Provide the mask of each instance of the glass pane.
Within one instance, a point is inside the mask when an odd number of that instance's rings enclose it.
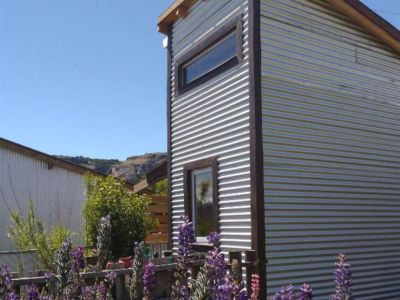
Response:
[[[196,58],[191,62],[183,69],[184,73],[184,80],[183,84],[185,85],[190,83],[223,64],[233,58],[237,56],[237,37],[236,32],[234,32],[215,46],[208,50],[207,52]]]
[[[213,229],[213,209],[212,174],[211,169],[209,171],[198,173],[193,176],[195,191],[195,217],[194,215],[196,235],[199,237],[204,237],[208,235]]]

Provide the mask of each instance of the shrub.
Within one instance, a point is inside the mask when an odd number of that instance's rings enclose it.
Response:
[[[130,256],[134,241],[143,241],[153,227],[157,225],[157,221],[152,218],[147,209],[149,202],[144,196],[137,195],[127,190],[122,182],[111,176],[104,178],[91,175],[85,175],[86,191],[86,197],[83,212],[85,220],[85,229],[86,239],[88,246],[96,246],[97,228],[100,220],[103,216],[110,215],[112,228],[111,237],[111,252],[114,257]]]
[[[65,239],[71,235],[70,230],[61,225],[55,226],[49,231],[46,230],[42,222],[37,218],[34,205],[32,200],[30,200],[28,210],[26,216],[23,215],[19,212],[11,212],[11,225],[9,231],[9,235],[13,240],[18,250],[27,250],[36,249],[38,255],[41,267],[51,270],[53,269],[54,255],[57,250],[61,245],[64,239]]]

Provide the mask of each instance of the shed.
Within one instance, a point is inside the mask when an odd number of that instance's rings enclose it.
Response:
[[[85,187],[83,177],[87,172],[100,176],[105,175],[88,168],[73,164],[63,160],[2,138],[0,138],[0,251],[5,252],[16,249],[7,235],[10,218],[10,211],[20,211],[25,213],[30,199],[34,202],[38,217],[48,226],[59,224],[66,226],[73,232],[79,235],[82,231],[83,227],[82,205],[84,201]],[[133,185],[126,183],[126,187],[133,190]]]
[[[332,267],[337,253],[346,253],[352,263],[354,292],[358,299],[394,299],[399,297],[400,271],[400,142],[400,32],[358,0],[177,0],[158,19],[159,31],[168,36],[168,166],[173,248],[177,246],[177,230],[181,215],[187,214],[194,223],[198,245],[204,244],[206,232],[217,229],[221,234],[223,251],[252,249],[257,251],[262,287],[262,299],[273,294],[280,286],[290,283],[296,284],[311,283],[318,298],[327,298],[332,291]]]

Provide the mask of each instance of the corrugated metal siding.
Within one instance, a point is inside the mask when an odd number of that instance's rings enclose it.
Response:
[[[82,230],[83,219],[82,216],[82,205],[84,198],[84,187],[82,175],[55,166],[50,170],[47,163],[0,147],[0,251],[15,249],[12,242],[7,236],[10,217],[6,202],[12,211],[18,210],[18,204],[22,211],[26,212],[30,197],[35,205],[38,217],[48,226],[60,223],[68,227],[75,233],[80,234]]]
[[[171,136],[172,174],[172,205],[173,245],[177,247],[177,227],[184,212],[183,192],[183,164],[218,155],[219,167],[219,200],[220,206],[219,217],[223,251],[228,251],[232,249],[241,250],[251,249],[250,184],[249,133],[249,89],[248,58],[248,28],[247,1],[239,0],[219,0],[217,1],[198,1],[191,9],[187,17],[178,21],[174,24],[172,37],[172,76],[171,88],[172,92],[171,107],[171,124],[172,132]],[[206,35],[225,21],[239,14],[243,13],[243,34],[244,62],[197,88],[177,97],[174,93],[174,62],[187,50],[203,40]]]
[[[342,252],[347,254],[352,265],[354,290],[356,299],[398,299],[400,279],[400,141],[400,61],[398,56],[346,17],[336,12],[324,1],[290,0],[262,0],[261,19],[263,109],[263,130],[266,218],[267,284],[269,296],[280,286],[288,283],[301,284],[305,282],[312,283],[317,298],[326,298],[333,290],[333,277],[332,272],[336,254]]]

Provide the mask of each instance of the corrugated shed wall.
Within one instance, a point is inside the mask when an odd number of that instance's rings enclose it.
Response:
[[[84,187],[82,175],[55,166],[50,170],[47,163],[0,147],[0,251],[11,250],[15,248],[7,235],[10,219],[8,206],[12,211],[20,209],[26,213],[30,197],[35,205],[38,217],[48,226],[60,223],[68,227],[75,233],[81,233],[83,221],[82,214],[82,205],[84,198]],[[75,234],[74,238],[79,238]]]
[[[268,293],[270,294],[283,284],[292,283],[296,284],[311,283],[318,298],[326,298],[333,291],[332,272],[336,254],[342,252],[347,254],[352,265],[355,299],[398,299],[400,295],[400,118],[400,57],[392,52],[348,18],[337,13],[324,1],[290,0],[262,0],[261,19],[264,165],[265,183],[266,250],[268,259],[267,276]]]
[[[184,212],[183,164],[210,157],[217,156],[219,164],[219,200],[220,206],[219,217],[223,252],[231,249],[244,250],[251,248],[250,186],[249,133],[249,86],[248,63],[248,30],[247,1],[239,0],[219,0],[217,1],[198,1],[190,10],[187,17],[176,22],[173,27],[172,39],[171,126],[172,130],[171,135],[172,206],[173,246],[177,247],[177,227]],[[190,48],[195,46],[219,25],[241,13],[243,14],[243,40],[244,62],[212,79],[206,83],[180,96],[174,96],[174,62]]]

